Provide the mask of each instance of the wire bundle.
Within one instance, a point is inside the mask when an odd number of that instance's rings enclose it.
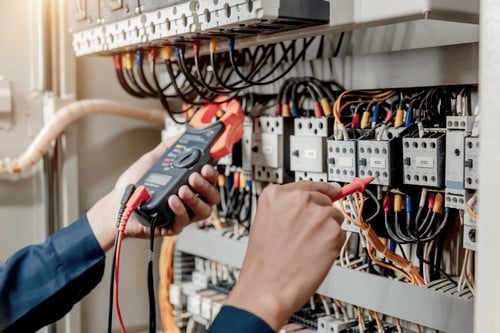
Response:
[[[277,102],[275,116],[296,117],[301,116],[301,109],[304,113],[306,109],[303,104],[308,100],[312,101],[313,114],[311,116],[317,117],[332,116],[332,106],[336,99],[339,93],[339,89],[344,90],[337,82],[323,82],[313,77],[298,77],[288,79],[284,81],[279,90],[277,98]],[[304,115],[310,116],[308,113]],[[335,90],[332,89],[334,86]]]

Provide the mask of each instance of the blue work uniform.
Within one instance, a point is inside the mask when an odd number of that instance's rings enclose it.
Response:
[[[7,260],[0,268],[0,332],[33,332],[61,318],[79,301],[86,295],[101,281],[104,271],[105,255],[98,243],[91,229],[85,214],[74,223],[49,237],[44,243],[23,248]],[[224,306],[209,329],[210,333],[232,332],[247,333],[253,332],[266,333],[274,332],[263,320],[251,313],[231,306]]]

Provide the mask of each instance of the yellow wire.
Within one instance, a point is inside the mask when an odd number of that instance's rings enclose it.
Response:
[[[173,279],[173,258],[176,236],[171,237],[164,237],[162,242],[159,260],[159,272],[160,278],[158,292],[159,309],[160,309],[162,327],[165,332],[174,333],[180,333],[180,329],[177,327],[174,313],[174,309],[172,305],[169,301],[169,287]]]

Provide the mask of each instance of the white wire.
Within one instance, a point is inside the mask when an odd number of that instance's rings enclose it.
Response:
[[[347,231],[345,240],[340,252],[339,258],[340,260],[340,266],[345,268],[346,264],[344,261],[346,253],[346,249],[349,242],[349,240],[352,234],[352,232],[348,232]],[[349,262],[349,260],[347,257],[347,262]]]
[[[91,100],[84,100],[72,103],[58,110],[46,125],[42,129],[35,138],[27,149],[18,158],[4,158],[0,160],[0,175],[13,174],[18,174],[34,166],[43,156],[51,145],[52,141],[58,137],[65,129],[68,125],[86,115],[100,113],[123,116],[141,120],[152,121],[164,124],[167,113],[163,111],[140,108],[107,100],[95,99]]]

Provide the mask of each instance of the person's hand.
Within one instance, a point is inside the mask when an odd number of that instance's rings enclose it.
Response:
[[[264,189],[258,201],[258,208],[249,236],[249,243],[239,279],[228,298],[226,304],[246,310],[264,319],[276,332],[292,314],[303,306],[320,285],[338,255],[345,238],[345,234],[340,227],[340,223],[343,219],[342,213],[332,206],[331,198],[339,192],[339,185],[317,182],[298,182],[285,185],[272,185]]]
[[[155,228],[155,236],[173,235],[178,233],[189,223],[201,220],[210,216],[212,206],[219,202],[219,194],[215,187],[217,180],[217,171],[211,166],[205,164],[200,173],[193,173],[188,180],[189,186],[185,185],[180,188],[178,194],[170,196],[168,200],[169,205],[175,215],[175,222],[167,227]],[[157,160],[177,138],[174,138],[160,144],[154,149],[141,157],[120,176],[113,190],[90,209],[87,214],[91,226],[102,248],[106,251],[112,246],[116,232],[116,220],[121,198],[127,185],[136,183],[142,176]],[[133,214],[128,222],[125,232],[125,237],[148,238],[150,233],[149,228],[140,223],[138,214]],[[190,218],[187,208],[191,210],[192,214]]]

